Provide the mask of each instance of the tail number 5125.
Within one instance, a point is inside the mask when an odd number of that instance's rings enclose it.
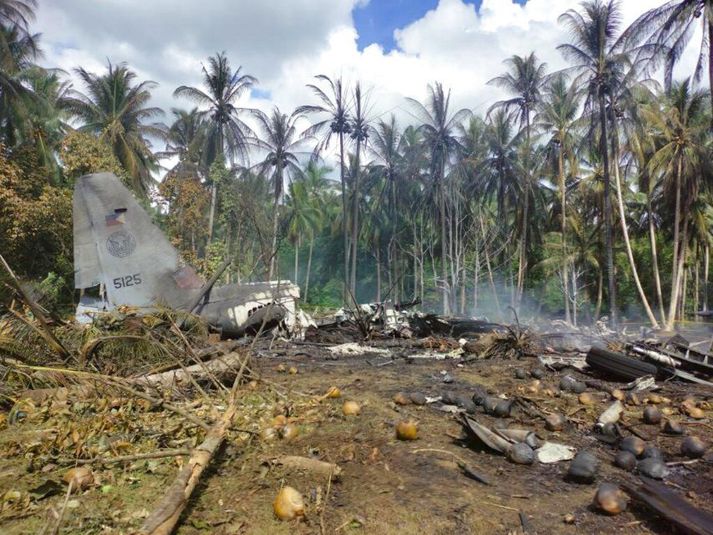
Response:
[[[113,284],[115,289],[119,289],[134,286],[139,286],[142,282],[142,280],[139,272],[135,274],[119,277],[113,279]]]

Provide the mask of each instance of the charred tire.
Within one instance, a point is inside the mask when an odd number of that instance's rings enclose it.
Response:
[[[617,353],[598,347],[592,347],[586,357],[586,361],[589,366],[602,372],[616,376],[623,379],[632,380],[649,375],[656,376],[658,371],[657,367],[651,364]]]

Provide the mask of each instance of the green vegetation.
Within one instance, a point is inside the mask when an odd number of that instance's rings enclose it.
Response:
[[[314,100],[286,114],[276,108],[269,114],[241,107],[241,100],[259,81],[231,64],[224,52],[207,59],[201,87],[181,86],[173,92],[178,101],[194,103],[196,109],[171,109],[169,126],[154,122],[164,111],[149,105],[154,82],[139,80],[129,66],[109,64],[104,74],[76,71],[84,87],[70,88],[63,74],[38,67],[40,39],[29,31],[36,0],[0,0],[0,246],[19,275],[45,284],[55,301],[71,301],[71,188],[74,178],[91,171],[108,170],[119,174],[148,205],[160,206],[155,215],[186,258],[208,273],[226,254],[235,259],[225,278],[232,282],[289,276],[300,284],[309,307],[335,306],[352,301],[422,299],[425,308],[451,313],[507,317],[507,307],[555,315],[574,323],[608,316],[611,320],[646,319],[653,325],[670,327],[677,318],[707,307],[713,205],[711,196],[712,114],[713,89],[698,87],[705,64],[711,65],[711,1],[670,0],[641,16],[630,28],[622,28],[617,0],[589,0],[559,17],[571,37],[558,47],[570,67],[553,73],[534,54],[505,58],[502,73],[490,82],[506,94],[481,117],[452,105],[450,90],[437,81],[430,85],[425,103],[408,99],[409,116],[371,118],[375,105],[359,82],[350,87],[341,79],[319,74],[310,86]],[[688,79],[673,80],[672,73],[699,24],[704,29],[698,66]],[[158,183],[158,162],[169,158],[173,166]],[[656,73],[663,73],[663,85],[651,80]],[[325,165],[336,154],[336,170]]]

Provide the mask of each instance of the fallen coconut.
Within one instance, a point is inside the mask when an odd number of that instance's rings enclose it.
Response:
[[[527,376],[527,374],[525,370],[521,368],[517,368],[519,369],[516,369],[514,374],[515,378],[520,379],[525,379]]]
[[[620,401],[624,400],[626,396],[624,392],[619,389],[615,389],[611,391],[611,397],[616,400]]]
[[[260,435],[261,439],[267,442],[274,441],[277,437],[278,434],[276,429],[273,427],[268,427],[261,430]]]
[[[699,437],[689,436],[684,439],[681,444],[681,453],[685,456],[692,458],[699,458],[703,456],[706,452],[707,446]]]
[[[682,426],[678,421],[672,420],[667,420],[664,425],[663,430],[665,433],[675,435],[681,435],[685,432]]]
[[[426,405],[427,401],[426,397],[424,394],[416,392],[417,393],[413,393],[409,394],[409,398],[413,404],[421,406]]]
[[[298,373],[298,369],[295,367],[293,366],[288,369],[290,375],[294,375]]]
[[[538,393],[541,389],[541,381],[536,379],[530,382],[526,388],[526,390],[530,393]]]
[[[568,472],[568,477],[577,482],[586,483],[592,482],[595,478],[598,471],[599,462],[595,455],[588,451],[580,451],[575,456],[570,465]]]
[[[353,401],[345,401],[342,408],[344,416],[359,416],[361,408],[357,402]]]
[[[690,417],[694,419],[702,419],[706,416],[703,410],[697,407],[692,407],[687,410],[686,414]]]
[[[627,495],[616,485],[609,483],[602,483],[599,487],[595,495],[594,502],[595,506],[600,510],[610,515],[616,515],[627,509],[628,499]]]
[[[501,400],[495,397],[489,396],[483,399],[482,405],[485,412],[489,414],[493,414],[497,405]]]
[[[619,445],[619,448],[624,451],[628,451],[637,457],[641,456],[643,452],[646,445],[644,441],[637,437],[633,436],[629,436],[622,439]]]
[[[668,473],[667,467],[661,459],[653,458],[647,458],[640,461],[637,465],[637,470],[644,475],[656,479],[663,479]]]
[[[592,394],[586,392],[579,395],[578,399],[581,404],[587,406],[592,405],[596,403],[596,399],[595,398]]]
[[[636,466],[637,461],[635,455],[628,451],[619,451],[616,456],[614,461],[616,466],[624,470],[629,471],[633,471]]]
[[[546,374],[546,372],[541,368],[536,368],[531,371],[531,376],[536,379],[543,379]]]
[[[529,465],[533,464],[535,456],[533,449],[525,442],[515,444],[508,450],[508,459],[517,464]]]
[[[66,472],[63,478],[64,482],[71,486],[73,492],[77,493],[87,489],[94,483],[94,476],[92,471],[89,467],[83,466],[72,468]]]
[[[552,413],[547,416],[545,420],[545,427],[550,431],[561,431],[566,424],[566,418],[562,414],[556,413]]]
[[[299,433],[298,427],[293,424],[288,423],[280,429],[280,433],[282,438],[289,441],[297,437]]]
[[[400,440],[416,440],[418,437],[418,428],[416,423],[412,421],[400,421],[396,426],[396,437]]]
[[[643,419],[645,423],[653,425],[657,425],[661,422],[662,418],[662,414],[658,408],[654,406],[647,406],[643,412]]]
[[[398,405],[407,405],[411,404],[411,399],[405,394],[401,392],[397,392],[392,398],[392,400]]]
[[[272,422],[272,426],[276,428],[282,427],[283,426],[287,424],[287,417],[283,414],[279,414],[273,418]]]
[[[341,393],[340,389],[335,386],[331,386],[328,390],[325,396],[327,398],[334,399],[339,398],[341,397]]]
[[[511,409],[512,405],[512,401],[508,400],[500,400],[496,405],[492,413],[497,417],[502,418],[506,418],[510,416]]]
[[[299,491],[289,486],[284,486],[278,493],[273,503],[273,510],[278,519],[283,520],[291,520],[305,516],[305,508],[303,498]]]
[[[648,396],[647,401],[650,403],[654,404],[658,404],[662,403],[664,398],[661,396],[655,393],[650,393]]]

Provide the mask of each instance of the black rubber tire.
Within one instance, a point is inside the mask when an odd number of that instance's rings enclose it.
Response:
[[[586,361],[589,366],[602,372],[616,376],[623,379],[632,380],[649,375],[657,376],[658,368],[654,365],[614,352],[609,351],[600,347],[595,346],[591,348],[586,357]]]

